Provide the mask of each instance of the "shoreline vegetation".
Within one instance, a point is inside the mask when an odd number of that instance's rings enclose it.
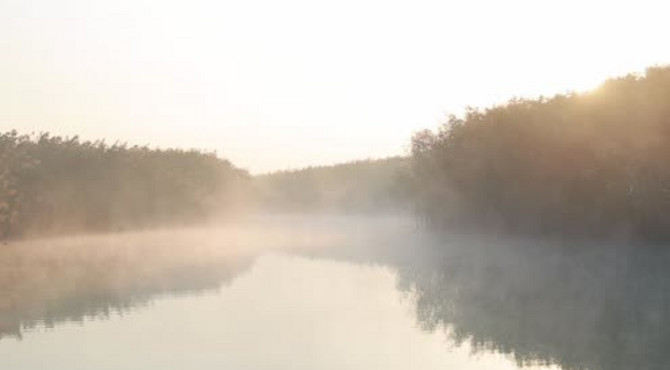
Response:
[[[212,153],[189,150],[163,150],[123,144],[108,144],[102,141],[82,141],[78,137],[66,138],[47,134],[33,135],[21,135],[14,131],[0,134],[0,239],[87,232],[117,231],[178,223],[195,222],[216,212],[234,207],[238,191],[249,178],[248,174]]]
[[[252,176],[215,154],[193,150],[155,149],[48,135],[22,135],[14,131],[0,133],[0,240],[85,232],[110,232],[183,223],[194,223],[217,214],[259,210],[290,213],[331,212],[355,213],[412,212],[422,224],[433,230],[476,231],[545,237],[635,240],[658,242],[670,240],[670,144],[670,67],[652,67],[643,75],[631,75],[610,79],[593,91],[527,99],[514,99],[505,104],[483,109],[470,108],[462,117],[451,116],[439,129],[418,131],[411,139],[411,155]]]
[[[436,131],[422,131],[415,134],[412,141],[412,152],[416,201],[420,212],[431,225],[439,229],[480,229],[504,233],[566,238],[586,238],[662,242],[670,239],[670,113],[670,67],[648,68],[644,75],[630,75],[609,80],[593,91],[535,99],[514,99],[506,104],[482,110],[470,109],[463,118],[452,117]]]

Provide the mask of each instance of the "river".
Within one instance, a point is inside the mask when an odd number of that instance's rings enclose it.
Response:
[[[489,236],[430,236],[410,221],[396,218],[273,217],[233,225],[25,242],[7,246],[0,253],[0,282],[5,293],[0,300],[0,369],[17,369],[301,369],[664,369],[670,362],[665,350],[670,343],[669,274],[665,268],[670,259],[666,250],[540,242],[520,239],[503,241]]]

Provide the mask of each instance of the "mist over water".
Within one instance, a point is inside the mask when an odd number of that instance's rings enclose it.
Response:
[[[157,369],[310,370],[459,369],[670,370],[670,108],[670,48],[663,48],[669,25],[663,4],[505,1],[467,2],[272,2],[31,0],[0,2],[3,55],[0,125],[0,370],[146,370]]]
[[[413,218],[399,215],[360,216],[327,214],[306,216],[273,214],[251,216],[234,222],[198,227],[20,242],[3,249],[0,283],[7,293],[0,298],[0,362],[12,369],[38,369],[50,363],[58,368],[200,368],[288,369],[439,368],[498,369],[549,367],[565,369],[664,369],[669,362],[665,350],[670,342],[668,293],[670,253],[662,249],[639,246],[582,244],[468,235],[434,235],[418,227]]]

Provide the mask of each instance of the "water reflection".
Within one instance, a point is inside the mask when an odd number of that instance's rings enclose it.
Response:
[[[87,238],[0,249],[0,336],[0,367],[27,369],[46,368],[175,368],[300,369],[513,368],[554,364],[564,369],[670,369],[670,292],[670,252],[665,248],[539,242],[532,240],[502,240],[484,237],[429,236],[402,221],[366,223],[360,218],[352,225],[342,220],[286,222],[276,219],[262,224],[262,238],[257,228],[234,233],[207,230],[150,233],[111,239]],[[291,233],[271,231],[291,228]]]
[[[410,293],[402,293],[397,290],[397,274],[391,269],[379,266],[368,266],[291,256],[272,254],[259,258],[253,266],[217,292],[198,296],[166,297],[155,301],[151,306],[101,321],[86,319],[83,325],[60,325],[54,330],[39,328],[25,333],[22,341],[0,341],[0,361],[9,368],[32,369],[52,368],[83,369],[185,369],[322,369],[326,370],[357,369],[515,369],[516,365],[506,357],[497,354],[471,356],[469,345],[451,346],[443,332],[426,332],[415,325],[415,297]]]
[[[531,363],[554,363],[565,369],[664,369],[670,368],[670,284],[670,253],[666,248],[635,246],[540,242],[535,240],[500,240],[482,237],[441,237],[432,239],[409,236],[405,238],[395,238],[362,254],[355,252],[361,248],[346,248],[327,252],[334,258],[393,266],[398,272],[400,290],[416,294],[417,320],[427,331],[446,326],[451,328],[450,335],[456,342],[469,342],[480,352],[498,352],[513,356],[519,365]]]
[[[342,228],[359,219],[344,217],[289,217],[278,215],[259,215],[225,223],[198,227],[147,231],[122,234],[70,237],[23,242],[0,246],[0,341],[4,337],[22,337],[22,331],[38,324],[50,327],[62,322],[81,321],[87,317],[104,318],[115,312],[125,312],[137,306],[145,305],[158,296],[214,290],[243,271],[262,253],[274,250],[287,251],[298,248],[309,250],[339,243],[343,240]],[[368,222],[367,225],[379,225],[381,222]]]
[[[110,236],[89,236],[18,243],[0,248],[0,339],[4,337],[21,338],[24,331],[35,326],[52,327],[58,323],[71,321],[80,322],[88,318],[105,318],[115,313],[127,312],[135,307],[145,305],[157,296],[193,293],[217,289],[224,282],[229,281],[248,267],[257,254],[257,247],[252,240],[238,232],[233,234],[225,230],[199,229],[187,229],[178,231],[158,231]],[[233,243],[244,239],[245,246]]]

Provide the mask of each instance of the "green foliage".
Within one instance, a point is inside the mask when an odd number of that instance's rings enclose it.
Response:
[[[441,227],[456,227],[475,226],[509,232],[591,236],[631,236],[652,239],[670,238],[670,169],[667,165],[670,154],[670,67],[648,69],[645,76],[632,75],[608,81],[591,93],[563,95],[535,100],[515,99],[504,105],[483,110],[471,109],[461,118],[452,117],[437,132],[423,131],[415,135],[412,142],[414,175],[417,188],[417,203],[421,212],[432,223]]]
[[[409,158],[396,157],[378,160],[364,160],[329,166],[313,167],[292,171],[283,171],[254,177],[254,186],[257,199],[261,206],[274,211],[333,211],[358,212],[389,211],[403,207],[409,193],[410,177]]]
[[[44,134],[34,137],[19,135],[14,131],[0,135],[0,238],[28,234],[47,234],[57,232],[113,230],[152,225],[166,222],[190,220],[203,216],[222,204],[238,183],[247,177],[246,173],[235,168],[227,161],[217,158],[214,154],[180,150],[157,150],[137,146],[129,147],[124,144],[109,145],[103,142],[80,141],[77,137],[66,138]]]

